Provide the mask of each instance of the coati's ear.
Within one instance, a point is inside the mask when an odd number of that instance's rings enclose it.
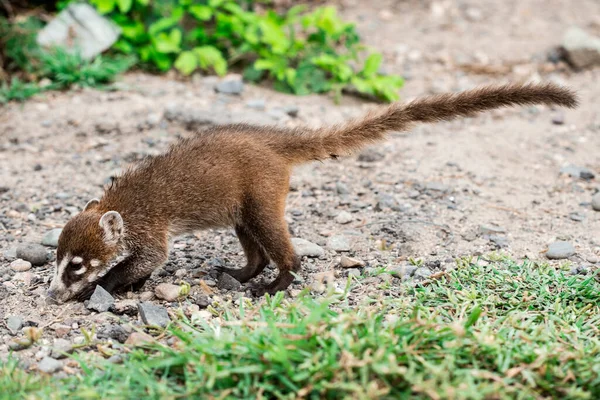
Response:
[[[99,200],[95,198],[89,201],[84,208],[83,212],[84,211],[85,211],[92,208],[98,204],[99,204]]]
[[[100,219],[99,225],[103,229],[105,242],[108,244],[115,245],[123,235],[123,231],[124,225],[123,220],[120,214],[116,211],[109,211],[104,214]]]

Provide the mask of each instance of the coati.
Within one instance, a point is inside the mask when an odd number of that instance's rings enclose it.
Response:
[[[368,144],[383,140],[388,132],[408,130],[414,122],[428,123],[472,116],[480,112],[505,106],[543,104],[575,108],[578,102],[575,93],[566,88],[551,84],[509,84],[496,86],[486,86],[456,94],[451,93],[424,97],[405,104],[395,104],[383,107],[359,119],[335,126],[317,129],[303,128],[257,127],[244,124],[217,126],[176,143],[164,154],[147,159],[125,172],[106,188],[101,199],[89,201],[83,211],[67,222],[59,238],[55,274],[47,294],[58,303],[74,298],[82,300],[90,296],[96,285],[100,285],[110,292],[146,280],[153,271],[167,260],[169,237],[213,227],[233,227],[248,261],[242,269],[220,268],[243,283],[259,275],[272,260],[280,272],[273,282],[259,290],[258,295],[285,290],[294,279],[292,272],[300,270],[301,263],[292,246],[284,216],[291,167],[298,164],[346,155]],[[126,257],[115,265],[110,264],[123,253]]]

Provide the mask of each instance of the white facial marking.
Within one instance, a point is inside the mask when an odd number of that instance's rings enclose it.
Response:
[[[71,261],[71,256],[67,253],[58,265],[55,271],[55,276],[52,281],[50,285],[50,289],[56,292],[61,293],[67,289],[63,282],[61,278],[62,277],[67,266]]]
[[[85,273],[87,269],[85,266],[84,266],[79,269],[73,272],[77,275],[81,275]]]
[[[95,268],[101,265],[101,261],[96,259],[92,259],[90,262],[90,265]]]
[[[81,257],[76,257],[78,256],[74,257],[71,261],[71,263],[76,264],[81,264],[83,262],[83,258]]]

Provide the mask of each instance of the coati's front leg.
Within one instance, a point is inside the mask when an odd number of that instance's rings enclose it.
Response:
[[[97,283],[109,292],[114,292],[133,285],[141,287],[155,269],[156,269],[166,262],[168,255],[168,250],[167,246],[157,248],[153,246],[135,250],[130,252],[131,254],[112,268],[108,273],[101,278]]]

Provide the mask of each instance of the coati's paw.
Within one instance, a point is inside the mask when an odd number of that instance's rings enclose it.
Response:
[[[266,293],[273,295],[281,291],[285,291],[293,281],[294,277],[291,273],[286,271],[287,272],[280,272],[276,279],[268,285],[258,287],[252,290],[256,297],[262,297]]]
[[[236,269],[224,267],[216,267],[217,272],[221,274],[225,273],[231,276],[242,284],[247,282],[247,281],[251,279],[251,277],[247,277],[245,273],[243,268],[241,269]]]

